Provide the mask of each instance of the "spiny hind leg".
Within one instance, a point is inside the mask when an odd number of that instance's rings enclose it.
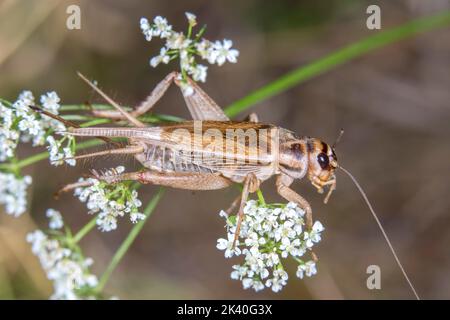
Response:
[[[194,121],[197,120],[225,121],[229,121],[229,118],[225,114],[221,108],[210,96],[203,91],[197,83],[188,77],[187,78],[187,83],[192,89],[192,94],[187,95],[183,94],[186,104]],[[178,76],[174,80],[177,85],[183,90],[186,85]]]
[[[222,189],[230,186],[233,182],[229,179],[218,174],[212,173],[193,173],[171,172],[157,172],[149,170],[139,173],[137,180],[143,183],[147,183],[170,187],[179,189],[194,190],[213,190]]]
[[[137,181],[143,184],[152,184],[164,186],[181,189],[194,190],[214,190],[226,188],[232,184],[232,181],[222,176],[212,173],[190,173],[168,172],[162,173],[149,170],[145,171],[134,172],[118,174],[102,174],[92,169],[93,178],[110,184],[114,184],[123,181]],[[80,187],[86,187],[94,184],[84,181],[66,185],[60,192],[65,192]]]
[[[139,179],[141,172],[134,172],[128,173],[118,174],[113,171],[106,174],[104,173],[100,173],[95,170],[91,170],[91,178],[108,183],[109,184],[113,184],[118,183],[122,181],[139,181]],[[82,187],[89,187],[94,185],[95,181],[88,179],[89,180],[80,181],[73,183],[68,184],[59,190],[55,193],[55,197],[57,197],[62,193],[68,192],[75,189]]]
[[[229,119],[222,110],[211,97],[204,92],[193,80],[187,77],[188,84],[193,90],[192,94],[188,95],[183,95],[187,106],[194,121],[195,120],[205,120],[228,121]],[[136,118],[152,109],[155,104],[159,101],[173,82],[174,82],[183,90],[186,86],[180,78],[180,73],[176,72],[173,72],[168,75],[155,87],[150,95],[134,110],[130,112],[130,115]],[[96,116],[117,119],[125,119],[124,114],[121,112],[110,110],[97,110],[93,112]]]

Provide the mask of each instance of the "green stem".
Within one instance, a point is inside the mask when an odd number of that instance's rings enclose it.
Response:
[[[254,91],[240,100],[234,102],[225,109],[227,115],[232,118],[257,103],[267,99],[287,90],[292,87],[332,69],[344,63],[361,56],[364,54],[387,45],[412,36],[416,34],[424,32],[450,24],[450,11],[446,11],[432,16],[417,19],[390,30],[379,32],[358,42],[352,44],[328,55],[305,66],[300,67],[270,83],[267,85]]]
[[[145,216],[144,220],[138,222],[132,229],[117,251],[114,255],[102,276],[96,289],[97,292],[101,292],[105,286],[111,275],[128,250],[131,245],[139,234],[148,218],[151,214],[164,193],[164,188],[160,188],[157,193],[147,205],[144,211]]]
[[[77,243],[87,234],[96,226],[97,218],[97,216],[92,219],[81,229],[80,229],[72,239],[72,240],[75,245]]]
[[[63,112],[68,111],[72,111],[91,110],[93,109],[98,110],[106,110],[111,109],[111,106],[106,104],[95,104],[91,105],[81,104],[75,104],[71,105],[62,105],[60,109]],[[124,107],[125,109],[127,108],[125,107]]]
[[[109,123],[112,121],[109,119],[102,118],[99,118],[86,122],[82,124],[80,124],[80,127],[85,127],[96,126],[96,125]]]
[[[259,190],[258,188],[257,193],[258,199],[261,205],[265,206],[266,204],[264,197],[260,188]]]

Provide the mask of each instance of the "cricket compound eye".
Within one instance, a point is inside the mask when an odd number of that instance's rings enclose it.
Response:
[[[318,162],[320,166],[322,169],[326,169],[329,165],[329,159],[327,155],[326,154],[322,152],[317,157]]]

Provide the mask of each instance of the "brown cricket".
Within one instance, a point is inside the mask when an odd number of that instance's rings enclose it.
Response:
[[[243,183],[242,193],[233,203],[229,211],[239,204],[238,219],[235,235],[235,243],[239,235],[244,206],[250,193],[256,192],[262,182],[275,175],[277,192],[285,199],[295,203],[305,211],[305,221],[308,231],[312,228],[312,210],[309,202],[290,187],[294,180],[307,177],[320,194],[327,185],[329,189],[324,200],[325,204],[336,187],[335,169],[339,168],[349,175],[365,199],[406,279],[417,298],[418,297],[392,246],[364,192],[350,173],[338,164],[334,148],[336,143],[330,145],[318,139],[299,135],[286,129],[270,124],[260,123],[256,114],[251,114],[246,121],[231,121],[217,104],[191,79],[187,78],[187,82],[193,89],[193,94],[184,97],[185,101],[193,120],[170,124],[148,127],[137,118],[143,114],[149,112],[173,82],[180,87],[183,85],[180,74],[173,71],[159,83],[143,103],[129,113],[81,74],[78,75],[117,110],[93,110],[94,115],[101,117],[128,121],[133,127],[97,127],[79,128],[71,126],[67,133],[74,136],[88,136],[108,138],[120,137],[128,139],[129,143],[126,147],[119,148],[77,156],[76,159],[116,154],[131,154],[144,166],[144,170],[120,174],[111,174],[101,175],[94,171],[96,179],[110,183],[130,180],[175,188],[194,190],[213,190],[225,188],[235,183]],[[67,185],[61,190],[66,191],[82,186],[87,186],[87,181]],[[318,258],[312,253],[313,259]]]
[[[287,200],[297,203],[306,213],[306,225],[309,230],[312,226],[312,211],[308,201],[289,187],[296,180],[306,176],[321,193],[324,186],[330,186],[326,201],[336,185],[334,171],[338,165],[334,148],[319,139],[300,136],[286,129],[269,124],[259,123],[256,114],[250,115],[248,121],[236,122],[229,119],[218,105],[193,81],[188,79],[189,85],[194,89],[194,93],[184,97],[193,120],[153,127],[148,127],[136,118],[149,111],[162,96],[173,81],[179,85],[179,73],[173,72],[160,82],[146,100],[131,113],[127,112],[88,80],[80,74],[83,79],[117,109],[117,111],[93,111],[99,117],[128,120],[135,127],[106,127],[70,128],[68,133],[75,136],[120,137],[129,139],[129,146],[75,157],[79,158],[115,154],[132,154],[147,170],[116,175],[96,176],[100,180],[113,183],[125,180],[131,180],[176,188],[194,190],[212,190],[225,188],[235,183],[242,183],[243,187],[240,199],[236,237],[239,233],[245,203],[249,194],[257,191],[262,182],[276,174],[276,185],[278,193]],[[250,144],[251,135],[256,138]],[[69,185],[66,189],[75,187],[77,185]]]

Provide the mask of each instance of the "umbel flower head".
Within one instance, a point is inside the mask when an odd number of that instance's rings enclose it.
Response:
[[[225,39],[222,41],[215,41],[213,42],[201,37],[206,29],[204,26],[196,35],[192,35],[193,29],[197,24],[196,17],[193,13],[185,13],[188,20],[188,30],[186,34],[181,32],[176,32],[166,19],[160,16],[155,17],[151,23],[147,18],[141,18],[140,25],[142,31],[147,41],[151,41],[155,37],[165,40],[165,46],[160,49],[160,54],[150,59],[150,66],[155,67],[162,63],[167,64],[178,57],[181,71],[181,79],[184,83],[183,90],[184,95],[189,95],[193,93],[192,89],[187,84],[186,79],[186,75],[192,76],[193,80],[204,82],[206,81],[208,67],[197,62],[194,58],[199,57],[211,64],[216,64],[221,66],[226,62],[236,63],[239,51],[232,48],[232,41]]]
[[[142,204],[138,198],[138,194],[136,190],[132,189],[128,183],[109,184],[94,178],[90,178],[86,180],[92,184],[88,187],[80,187],[74,190],[74,195],[78,197],[81,202],[85,202],[90,214],[97,214],[97,223],[98,227],[101,231],[108,232],[117,229],[117,218],[128,215],[131,222],[134,223],[144,219],[145,215],[138,211]],[[116,174],[122,173],[125,169],[122,165],[103,173],[106,175],[115,173]],[[78,182],[86,181],[83,177]]]
[[[27,205],[27,188],[32,182],[31,176],[19,177],[11,173],[6,173],[0,172],[0,204],[4,205],[6,213],[15,217],[19,217],[21,215],[26,211]]]
[[[315,261],[303,259],[305,255],[316,244],[321,241],[321,234],[324,228],[319,221],[315,222],[310,232],[305,232],[304,211],[294,203],[282,204],[263,204],[254,200],[249,200],[246,204],[244,210],[244,217],[237,243],[233,249],[237,220],[236,216],[228,216],[223,210],[219,215],[226,219],[227,238],[218,239],[217,248],[224,251],[225,257],[230,259],[233,255],[244,256],[244,263],[234,266],[230,278],[241,281],[244,289],[251,288],[258,292],[268,286],[275,292],[280,291],[287,283],[289,277],[283,266],[282,259],[293,258],[298,264],[296,275],[301,279],[305,276],[310,277],[317,273]]]
[[[73,159],[69,159],[63,160],[63,158],[71,158],[75,150],[75,138],[67,136],[57,139],[52,134],[57,131],[65,131],[65,125],[43,114],[34,112],[30,107],[37,105],[34,97],[31,91],[23,91],[18,97],[16,101],[12,103],[4,101],[0,103],[0,162],[14,161],[16,154],[16,150],[20,142],[26,143],[31,141],[34,146],[43,146],[47,141],[51,164],[57,165],[65,163],[73,166],[77,162]],[[0,204],[5,205],[5,211],[9,214],[17,217],[26,211],[27,205],[27,187],[31,184],[32,180],[30,176],[21,176],[20,172],[12,170],[0,171]],[[53,91],[45,94],[40,97],[40,107],[45,110],[54,114],[58,114],[60,107],[59,103],[60,99],[56,93]]]
[[[43,146],[47,141],[52,164],[57,165],[64,163],[63,158],[69,158],[73,156],[75,147],[75,141],[73,137],[66,136],[58,140],[53,137],[53,132],[62,132],[66,131],[64,124],[45,115],[34,112],[30,107],[36,105],[34,96],[31,91],[23,91],[15,102],[10,105],[7,105],[0,102],[0,162],[11,159],[14,155],[19,142],[32,142],[34,146]],[[53,114],[58,114],[60,107],[60,99],[56,92],[52,91],[40,96],[41,108]],[[65,161],[69,165],[74,166],[76,162],[72,158]]]
[[[50,298],[55,299],[73,300],[77,299],[94,298],[93,292],[98,283],[97,277],[89,272],[89,268],[93,263],[92,259],[83,257],[78,247],[70,242],[62,233],[54,231],[64,227],[64,225],[61,214],[57,211],[53,209],[47,209],[47,215],[50,219],[49,225],[50,229],[54,230],[53,235],[47,234],[40,230],[33,231],[27,235],[27,241],[31,244],[33,253],[38,257],[41,264],[48,277],[53,283],[54,292]]]

